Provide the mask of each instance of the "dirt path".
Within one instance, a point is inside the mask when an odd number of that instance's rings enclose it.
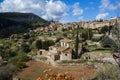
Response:
[[[76,77],[76,80],[83,79],[91,78],[94,77],[94,69],[92,67],[82,66],[63,66],[65,67],[61,66],[59,67],[54,67],[49,65],[42,62],[32,61],[28,62],[27,63],[29,67],[27,68],[26,68],[20,72],[18,74],[19,77],[23,79],[21,80],[36,80],[37,77],[44,75],[43,71],[47,69],[52,69],[54,73],[63,72],[61,73],[68,72],[72,74],[75,79]]]

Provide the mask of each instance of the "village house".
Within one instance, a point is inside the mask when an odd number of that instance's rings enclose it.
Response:
[[[47,50],[41,49],[38,51],[37,50],[37,54],[38,58],[40,56],[48,56],[49,54],[48,55],[49,52]]]
[[[72,49],[69,47],[60,47],[54,46],[50,46],[49,49],[49,51],[52,55],[51,54],[52,57],[58,55],[59,57],[59,59],[54,58],[54,60],[72,60]],[[53,54],[54,54],[55,55],[53,55]]]
[[[73,47],[73,40],[66,39],[62,39],[61,41],[60,39],[60,46],[63,47]]]
[[[61,39],[58,46],[54,45],[55,46],[50,46],[48,51],[41,49],[37,52],[37,56],[43,56],[50,57],[53,61],[60,60],[72,60],[73,56],[72,58],[73,54],[73,48],[72,50],[73,44],[73,40],[66,39],[62,39],[62,41]]]
[[[60,39],[59,46],[50,46],[49,48],[49,52],[52,53],[57,54],[59,56],[59,60],[71,60],[72,58],[73,52],[72,54],[73,50],[72,52],[73,41],[68,39],[62,39],[61,41]],[[56,59],[55,58],[55,60],[56,60]]]
[[[105,26],[109,26],[110,22],[107,20],[106,20],[102,22],[94,21],[84,22],[83,24],[83,28],[91,28],[92,29],[101,28]]]

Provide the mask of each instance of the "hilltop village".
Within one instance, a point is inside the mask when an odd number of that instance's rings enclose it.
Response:
[[[93,65],[97,70],[97,67],[101,67],[105,64],[104,63],[116,64],[116,63],[111,54],[112,53],[116,53],[116,48],[113,39],[113,34],[112,34],[116,25],[116,20],[119,24],[120,22],[120,18],[114,19],[104,20],[84,21],[77,22],[67,23],[64,24],[57,21],[51,21],[49,26],[41,25],[40,27],[33,29],[29,29],[29,31],[25,33],[16,34],[12,34],[9,38],[1,39],[0,42],[0,49],[3,54],[0,55],[0,65],[13,64],[17,67],[17,70],[19,70],[27,67],[26,62],[33,60],[33,62],[36,61],[46,63],[49,65],[56,66],[56,67],[61,66],[69,66],[73,65],[74,66],[78,65],[82,66],[81,65],[87,66],[85,65]]]
[[[81,55],[85,53],[86,51],[83,49],[88,49],[87,53],[88,52],[91,52],[95,50],[98,50],[103,48],[102,43],[101,41],[103,37],[111,37],[112,35],[112,29],[116,24],[116,19],[110,19],[108,20],[104,20],[86,21],[76,22],[63,24],[56,21],[52,21],[50,25],[46,27],[41,27],[34,30],[31,30],[30,33],[37,33],[41,35],[41,34],[44,36],[38,36],[37,35],[38,39],[44,40],[46,39],[51,40],[55,42],[55,44],[51,46],[49,46],[47,50],[43,49],[39,49],[37,52],[37,57],[43,57],[43,56],[48,58],[48,61],[54,60],[52,61],[65,60],[69,60],[76,59],[76,53],[75,48],[76,42],[76,32],[78,28],[78,38],[79,40],[77,44],[78,44],[78,51],[77,58],[83,57]],[[91,58],[89,57],[93,55],[90,55],[88,57],[88,53],[87,56],[87,57]],[[109,55],[110,56],[105,56],[108,58],[111,56]],[[99,56],[101,60],[101,58],[103,57]],[[107,49],[103,49],[103,51],[105,50]],[[109,52],[109,48],[107,51]],[[92,49],[93,47],[93,50],[89,50]],[[103,56],[102,53],[101,55]]]
[[[44,32],[51,31],[59,31],[57,32],[64,30],[64,29],[69,30],[71,30],[77,28],[77,26],[81,27],[82,28],[97,29],[101,28],[105,26],[110,26],[111,24],[111,26],[115,25],[116,21],[116,20],[114,17],[113,19],[105,20],[100,20],[86,21],[75,22],[67,23],[63,24],[58,22],[59,21],[51,21],[51,24],[50,25],[45,27],[44,25],[42,28],[36,28],[38,29],[34,30],[35,32],[40,31],[46,31]]]

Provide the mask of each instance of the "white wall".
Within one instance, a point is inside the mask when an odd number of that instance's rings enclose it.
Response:
[[[56,48],[52,48],[52,51],[51,48],[49,48],[49,52],[53,53],[57,53],[57,49]]]
[[[63,52],[60,56],[60,60],[72,60],[72,55],[67,53],[64,53],[63,55]],[[66,54],[67,54],[67,56],[65,55]]]

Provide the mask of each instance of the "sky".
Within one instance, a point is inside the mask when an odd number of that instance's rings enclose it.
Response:
[[[63,23],[72,22],[86,21],[100,19],[108,19],[114,17],[119,16],[120,10],[120,0],[0,0],[0,12],[18,12],[29,13],[33,13],[47,20],[54,20],[59,21]]]

